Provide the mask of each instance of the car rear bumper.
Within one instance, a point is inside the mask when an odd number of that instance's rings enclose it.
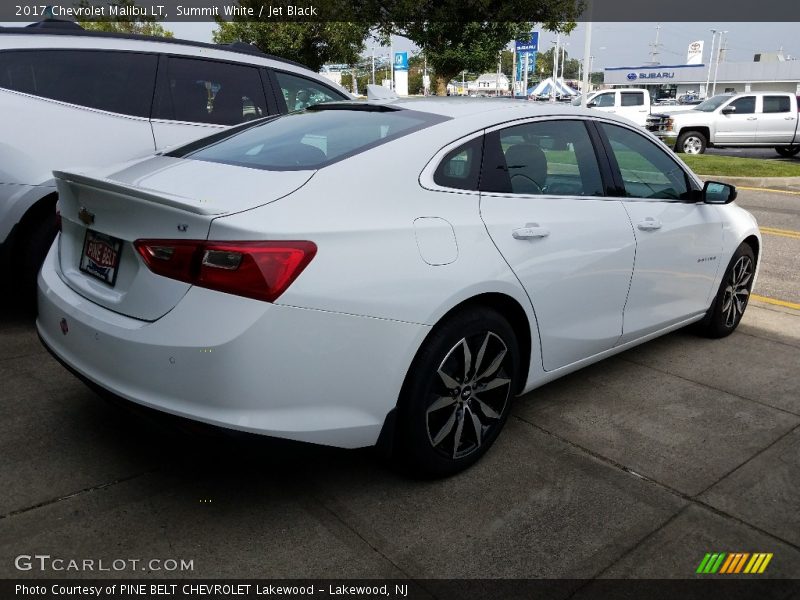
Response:
[[[119,397],[158,410],[222,427],[308,442],[350,448],[375,445],[387,414],[396,404],[405,374],[429,326],[266,303],[193,287],[172,311],[153,323],[122,316],[93,303],[73,291],[57,274],[57,245],[53,245],[39,276],[39,314],[36,327],[43,343],[54,356],[85,379]]]

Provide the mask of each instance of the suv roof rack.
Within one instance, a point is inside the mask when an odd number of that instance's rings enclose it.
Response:
[[[226,44],[218,44],[173,38],[135,34],[86,30],[75,22],[56,19],[46,19],[26,26],[12,27],[0,27],[0,34],[31,34],[54,35],[65,35],[151,41],[222,50],[232,52],[257,56],[307,69],[302,63],[263,52],[254,45],[239,41]]]
[[[25,26],[25,30],[31,28],[38,29],[61,29],[77,31],[85,31],[83,27],[76,22],[57,19],[52,19],[48,18],[41,21],[35,22]]]

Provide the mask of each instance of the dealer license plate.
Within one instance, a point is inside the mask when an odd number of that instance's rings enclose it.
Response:
[[[79,267],[81,271],[99,279],[113,287],[116,281],[122,245],[122,241],[116,238],[87,229]]]

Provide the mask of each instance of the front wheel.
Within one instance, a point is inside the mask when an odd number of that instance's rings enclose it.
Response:
[[[734,254],[724,276],[717,294],[706,316],[699,324],[699,331],[702,335],[712,338],[721,338],[731,334],[740,323],[749,300],[756,266],[754,252],[748,244],[742,243]]]
[[[774,148],[778,154],[783,157],[788,158],[795,156],[800,152],[800,146],[779,146]]]
[[[487,308],[475,308],[459,313],[438,326],[425,342],[409,370],[398,405],[398,426],[395,458],[407,470],[418,476],[439,477],[454,474],[476,462],[496,440],[507,419],[520,370],[518,345],[511,326],[498,312]]]
[[[703,154],[705,152],[707,145],[707,139],[702,133],[695,131],[689,131],[680,135],[677,142],[676,147],[677,152],[693,155]]]

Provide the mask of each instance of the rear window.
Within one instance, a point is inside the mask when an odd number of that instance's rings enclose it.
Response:
[[[221,139],[213,138],[211,143],[204,142],[200,147],[194,144],[170,153],[172,156],[267,170],[295,170],[318,169],[447,119],[441,116],[412,110],[397,110],[365,105],[355,108],[328,104],[329,110],[317,108],[280,117],[225,135]]]

